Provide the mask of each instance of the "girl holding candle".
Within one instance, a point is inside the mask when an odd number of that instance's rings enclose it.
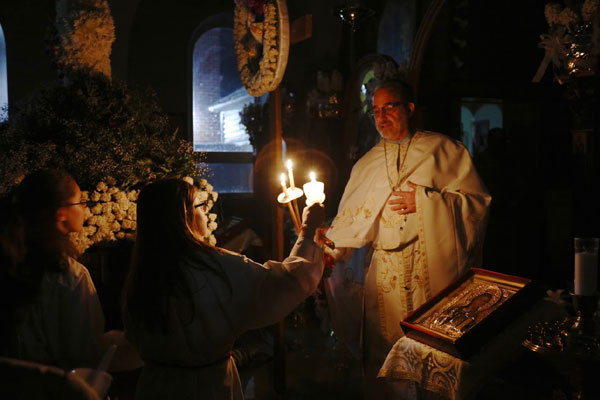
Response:
[[[324,219],[323,206],[317,205],[304,210],[302,231],[289,257],[282,262],[269,261],[262,266],[240,255],[208,245],[202,240],[206,226],[204,205],[193,186],[181,180],[171,179],[153,183],[143,188],[138,199],[138,229],[130,274],[124,295],[124,319],[127,335],[137,346],[146,365],[138,383],[136,397],[146,399],[178,399],[183,398],[242,399],[243,395],[238,373],[230,353],[234,340],[247,330],[272,324],[284,317],[317,287],[323,271],[323,252],[313,241],[314,233]]]

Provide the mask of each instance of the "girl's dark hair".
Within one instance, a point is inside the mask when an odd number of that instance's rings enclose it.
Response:
[[[23,263],[30,269],[36,269],[40,271],[62,271],[65,267],[66,256],[74,256],[76,252],[68,236],[59,231],[57,224],[57,210],[68,203],[70,198],[75,194],[75,187],[76,183],[72,176],[65,171],[52,169],[38,171],[27,176],[16,189],[12,196],[12,203],[17,216],[22,219],[24,230],[24,240],[25,250]]]
[[[67,235],[58,230],[56,214],[59,207],[65,205],[74,194],[75,180],[67,173],[60,170],[41,170],[26,177],[10,196],[2,200],[0,215],[0,289],[1,294],[0,319],[9,330],[16,325],[25,308],[33,304],[39,291],[42,278],[46,272],[65,270],[67,256],[75,254],[74,249]]]
[[[229,283],[223,272],[212,269],[207,265],[198,266],[197,257],[198,251],[216,255],[216,249],[203,241],[199,234],[199,220],[194,214],[194,201],[197,189],[181,179],[165,179],[149,184],[141,190],[137,203],[137,230],[130,271],[123,295],[123,299],[135,324],[151,331],[166,331],[170,297],[182,297],[192,320],[194,313],[191,289],[186,282],[186,269],[191,265],[209,270],[217,274]]]

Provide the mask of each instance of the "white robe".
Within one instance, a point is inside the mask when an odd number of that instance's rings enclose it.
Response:
[[[195,313],[191,323],[175,299],[171,301],[167,333],[151,333],[134,325],[126,307],[124,311],[124,320],[127,337],[138,349],[142,358],[146,364],[138,381],[136,399],[244,399],[239,377],[234,361],[229,355],[234,342],[244,331],[269,325],[282,319],[316,289],[323,272],[323,251],[311,240],[300,237],[288,258],[281,262],[269,261],[262,266],[238,254],[224,252],[198,253],[200,260],[197,266],[189,266],[189,282],[192,288]],[[231,291],[223,279],[201,267],[207,263],[223,270],[231,284]]]
[[[102,339],[105,321],[100,302],[88,270],[72,258],[68,258],[68,265],[64,271],[45,273],[41,282],[39,296],[28,312],[23,322],[18,325],[5,353],[13,358],[58,366],[65,369],[80,367],[96,367],[102,353]]]
[[[373,251],[364,285],[364,297],[357,295],[360,285],[343,278],[353,274],[340,273],[345,267],[341,262],[326,283],[334,327],[343,340],[352,348],[356,348],[357,323],[364,327],[362,341],[367,375],[375,374],[392,345],[403,335],[399,322],[428,299],[454,281],[468,268],[479,265],[487,213],[491,198],[478,177],[469,154],[462,144],[443,135],[419,130],[411,139],[400,144],[387,143],[387,167],[383,140],[377,144],[355,164],[340,203],[338,213],[327,235],[336,245],[344,261],[348,261],[349,248],[355,249],[369,246]],[[392,211],[387,203],[391,197],[390,180],[393,184],[402,183],[402,190],[410,190],[405,182],[410,181],[416,185],[416,213],[409,214],[407,219]],[[353,301],[355,311],[349,310]]]

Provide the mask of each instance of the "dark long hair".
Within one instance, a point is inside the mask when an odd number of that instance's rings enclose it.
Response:
[[[203,241],[199,234],[199,220],[194,214],[194,199],[197,191],[193,186],[180,179],[165,179],[149,184],[141,190],[137,204],[137,230],[130,271],[123,295],[123,299],[135,324],[149,330],[166,332],[170,297],[181,297],[185,303],[192,321],[194,313],[191,289],[186,282],[186,264],[211,270],[211,266],[198,265],[197,257],[198,251],[216,255],[217,250]],[[227,280],[222,272],[212,270],[220,276]]]
[[[74,255],[74,248],[68,237],[58,229],[56,214],[59,207],[65,205],[74,194],[75,180],[63,170],[41,170],[26,177],[10,196],[2,200],[0,215],[0,304],[0,319],[3,325],[10,329],[16,325],[20,315],[24,314],[24,307],[33,304],[39,292],[42,279],[46,272],[63,271],[66,267],[67,256]]]
[[[59,271],[64,270],[66,257],[76,255],[75,250],[68,236],[59,230],[57,224],[57,210],[66,204],[75,193],[74,189],[76,184],[71,175],[64,171],[52,169],[38,171],[27,176],[16,189],[12,196],[12,203],[15,213],[15,217],[21,218],[24,229],[24,256],[23,263],[32,271]]]

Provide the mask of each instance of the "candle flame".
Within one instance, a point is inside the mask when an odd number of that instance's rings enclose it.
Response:
[[[316,180],[316,175],[314,171],[312,171],[309,173],[309,177],[312,182],[315,182]]]
[[[292,167],[292,160],[290,159],[288,159],[286,164],[288,169],[291,169]]]

